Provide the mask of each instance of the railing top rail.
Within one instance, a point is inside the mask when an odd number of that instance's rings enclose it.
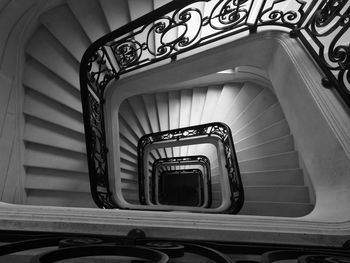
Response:
[[[166,59],[176,60],[177,55],[231,36],[237,36],[244,32],[255,33],[258,29],[271,26],[286,29],[292,37],[298,38],[303,44],[323,71],[324,75],[322,82],[326,87],[335,87],[346,104],[350,107],[350,46],[349,42],[350,20],[350,2],[342,0],[277,0],[272,1],[264,0],[175,0],[98,39],[87,49],[82,58],[80,69],[80,82],[87,152],[92,196],[99,207],[112,208],[116,206],[113,200],[108,178],[107,148],[105,130],[104,105],[105,88],[113,80],[118,79],[121,75],[136,69],[147,66]],[[197,2],[212,3],[211,10],[207,13],[189,5]],[[183,32],[174,38],[165,40],[173,28],[182,28]],[[151,40],[158,41],[152,48],[149,40],[152,33],[155,37]],[[187,28],[193,28],[196,32],[190,35]]]

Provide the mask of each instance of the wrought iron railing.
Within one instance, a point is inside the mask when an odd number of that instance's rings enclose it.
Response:
[[[220,242],[208,240],[200,241],[181,239],[162,239],[155,237],[149,238],[141,229],[133,229],[125,236],[112,236],[57,233],[6,231],[0,231],[0,262],[22,262],[43,263],[60,262],[65,260],[77,262],[86,261],[99,261],[108,262],[113,260],[127,262],[125,257],[132,258],[131,262],[151,262],[155,263],[178,262],[210,262],[221,263],[244,262],[260,262],[269,263],[286,261],[290,262],[313,263],[341,263],[350,262],[350,255],[348,242],[339,247],[311,246],[305,246],[289,244],[270,244],[234,242]],[[85,257],[95,257],[90,259]]]
[[[290,36],[299,38],[313,57],[325,74],[323,81],[324,85],[335,87],[346,103],[350,106],[350,51],[349,42],[350,12],[349,1],[342,0],[206,0],[176,0],[100,38],[89,47],[82,58],[80,70],[80,78],[88,161],[92,195],[98,207],[112,208],[116,206],[113,200],[108,178],[107,146],[106,141],[104,112],[103,108],[105,100],[104,95],[105,88],[112,80],[116,80],[123,74],[167,59],[172,61],[180,54],[219,40],[229,36],[233,36],[243,32],[254,33],[270,26],[290,32]],[[197,2],[208,3],[212,8],[208,11],[199,9],[190,5]],[[171,38],[175,30],[178,32],[175,38]]]
[[[230,128],[225,123],[213,122],[215,123],[210,123],[187,127],[149,134],[145,135],[139,139],[137,148],[138,154],[138,170],[139,196],[141,204],[147,204],[146,199],[146,191],[145,182],[147,183],[144,166],[146,148],[152,144],[168,142],[174,142],[182,140],[186,142],[190,138],[204,138],[209,137],[216,138],[223,144],[223,153],[225,161],[225,167],[227,171],[227,175],[229,180],[230,195],[230,207],[224,212],[229,213],[238,213],[241,208],[242,208],[244,200],[244,193],[236,154]]]
[[[210,163],[209,159],[205,156],[201,155],[196,155],[194,156],[188,156],[184,157],[182,156],[178,157],[166,158],[157,159],[152,165],[152,190],[156,189],[156,179],[157,171],[159,167],[163,167],[172,166],[176,168],[177,166],[184,165],[191,167],[191,165],[198,165],[202,166],[203,172],[203,180],[205,184],[207,199],[205,203],[205,207],[210,207],[212,202],[212,198],[211,175],[211,170]],[[154,201],[156,199],[155,196],[156,192],[154,192],[152,196]]]

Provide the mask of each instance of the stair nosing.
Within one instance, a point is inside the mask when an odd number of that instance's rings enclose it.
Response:
[[[293,136],[292,134],[288,134],[288,135],[281,136],[271,140],[268,140],[264,142],[259,144],[255,144],[252,146],[250,146],[246,148],[244,148],[238,151],[236,151],[237,154],[244,151],[248,150],[268,144],[281,140],[285,139],[289,137],[291,137],[293,141]]]
[[[241,160],[240,159],[239,164],[245,162],[257,160],[259,160],[267,158],[274,157],[282,155],[293,154],[291,153],[298,154],[298,151],[294,150],[293,151],[289,151],[275,154],[262,156],[263,157],[249,159]],[[294,168],[297,169],[297,168],[298,167]],[[293,167],[292,169],[294,169]],[[269,169],[268,171],[270,171]]]

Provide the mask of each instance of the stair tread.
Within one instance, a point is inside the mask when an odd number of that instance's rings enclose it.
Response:
[[[220,122],[226,122],[226,118],[230,110],[232,104],[234,103],[237,96],[240,92],[242,88],[243,85],[239,83],[225,83],[224,85],[223,83],[222,91],[219,98],[217,103],[218,107],[215,110],[213,118],[214,119]]]
[[[78,153],[74,152],[51,147],[33,143],[27,143],[25,152],[24,163],[25,166],[29,166],[55,169],[82,172],[88,172],[86,156],[85,154]]]
[[[238,141],[234,141],[236,150],[254,146],[259,145],[267,141],[274,140],[272,139],[277,138],[285,136],[290,134],[290,132],[288,124],[285,119],[283,119],[265,128]]]
[[[61,43],[74,57],[79,63],[83,55],[83,54],[90,44],[89,40],[71,11],[67,5],[60,5],[44,13],[40,18],[41,23],[58,39]]]
[[[257,158],[261,158],[265,156],[269,156],[275,154],[276,154],[293,151],[294,149],[294,145],[293,136],[289,135],[271,140],[264,143],[242,149],[238,151],[236,150],[237,157],[239,161],[242,160],[247,160]]]
[[[103,11],[106,18],[107,23],[109,26],[110,31],[116,30],[118,28],[130,22],[130,17],[129,12],[125,11],[128,10],[128,5],[126,1],[124,0],[100,0],[100,3]]]
[[[53,72],[66,81],[72,86],[78,90],[80,86],[79,81],[79,63],[75,59],[47,30],[42,27],[38,29],[30,40],[27,46],[26,51],[30,56],[34,58]]]
[[[301,203],[310,203],[309,195],[309,191],[308,187],[304,186],[300,186],[290,185],[286,186],[280,185],[278,186],[244,186],[245,201],[259,201],[282,202],[287,202],[294,203],[292,202]]]
[[[230,127],[232,127],[232,133],[234,133],[241,127],[243,127],[252,120],[254,119],[260,114],[277,101],[276,97],[273,93],[269,88],[264,88],[258,95],[254,97],[250,103],[247,106],[239,115],[231,125],[230,123]]]
[[[260,158],[256,158],[248,160],[241,161],[240,160],[239,165],[241,172],[264,171],[274,170],[289,169],[299,168],[299,164],[298,155],[296,151],[292,151],[290,152],[283,153],[271,155]]]
[[[213,110],[217,104],[217,102],[222,91],[222,86],[209,86],[207,90],[207,92],[203,109],[201,116],[201,122],[199,123],[208,123],[212,121],[213,111]]]
[[[248,137],[281,120],[284,119],[284,115],[279,103],[275,103],[269,107],[263,112],[254,119],[249,122],[234,133],[232,134],[233,136],[233,140],[235,141],[239,141],[243,139],[244,138]]]
[[[28,116],[26,119],[26,122],[24,136],[23,140],[30,142],[34,142],[40,144],[82,153],[86,153],[85,139],[83,135],[65,128]]]
[[[246,110],[254,99],[264,90],[262,87],[252,83],[244,83],[242,87],[229,108],[228,114],[225,117],[225,121],[231,128],[232,126],[231,130],[235,130],[236,128],[234,125],[236,120],[240,117],[242,113]]]
[[[74,111],[43,95],[29,89],[26,89],[26,95],[25,99],[23,112],[28,115],[50,122],[53,122],[57,125],[62,126],[80,133],[84,133],[83,120],[81,114]]]
[[[303,185],[304,183],[303,174],[301,169],[288,169],[286,170],[279,170],[264,172],[253,172],[241,173],[241,177],[244,185],[246,186],[261,185]]]
[[[270,216],[287,217],[299,217],[304,216],[311,212],[314,206],[314,205],[309,203],[305,203],[273,202],[269,202],[255,201],[253,202],[249,201],[245,201],[244,205],[239,214],[244,215]]]
[[[23,78],[23,82],[25,85],[57,102],[66,106],[82,114],[82,110],[80,94],[78,90],[52,72],[47,68],[35,60],[30,58],[29,57],[26,61],[24,73]]]
[[[35,174],[26,172],[25,189],[32,189],[51,190],[62,191],[75,192],[79,192],[90,193],[90,183],[88,174],[80,175],[79,176],[75,175],[74,177],[70,175],[66,177],[63,172],[58,175],[46,174]]]
[[[293,151],[283,152],[284,153],[271,154],[266,156],[255,158],[253,158],[245,160],[239,161],[242,162],[246,162],[258,160],[270,158],[281,156],[283,156],[293,154],[297,154],[297,151],[291,150]],[[292,167],[295,168],[299,168],[297,167]]]
[[[91,42],[95,41],[99,38],[109,33],[110,31],[104,16],[104,14],[98,1],[90,0],[67,0],[68,5],[71,10],[80,24],[86,34],[89,38]]]
[[[96,205],[92,199],[91,195],[90,193],[72,192],[62,191],[44,190],[32,189],[27,191],[27,197],[26,204],[31,205],[57,206],[68,207],[85,207],[96,208]]]

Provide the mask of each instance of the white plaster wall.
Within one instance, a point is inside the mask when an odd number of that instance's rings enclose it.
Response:
[[[17,116],[17,96],[16,89],[12,86],[14,85],[13,80],[5,76],[0,71],[0,150],[0,200],[4,202],[15,203],[22,203],[24,197],[22,179],[20,175],[20,161],[19,138]]]
[[[350,115],[336,115],[339,110],[347,111],[346,107],[334,91],[325,89],[321,84],[322,74],[314,65],[308,55],[300,56],[294,55],[305,53],[299,45],[290,45],[282,42],[275,52],[269,68],[270,77],[279,100],[287,118],[296,143],[315,190],[316,200],[316,205],[313,212],[306,218],[317,218],[323,221],[341,221],[350,219],[350,208],[349,204],[350,198],[350,160],[347,151],[348,145],[342,144],[347,138],[341,138],[341,129],[346,129],[350,122]],[[336,105],[337,112],[332,111],[329,107]],[[341,123],[343,127],[339,126],[337,122]]]

